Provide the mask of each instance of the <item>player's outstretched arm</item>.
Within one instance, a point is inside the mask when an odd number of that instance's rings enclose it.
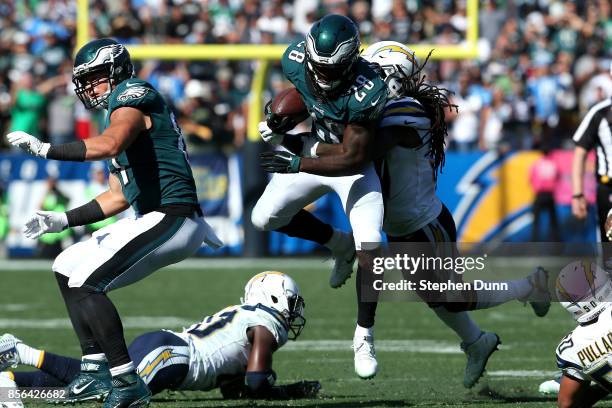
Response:
[[[398,146],[409,148],[416,148],[423,144],[418,134],[413,128],[401,126],[390,126],[378,129],[376,136],[376,142],[373,146],[371,159],[375,160],[380,158],[393,147]],[[343,146],[339,144],[317,143],[315,147],[316,149],[314,156],[318,157],[327,156],[334,156],[342,154]]]
[[[305,157],[303,158],[288,152],[267,152],[260,155],[262,167],[268,172],[289,173],[295,173],[299,171],[326,176],[343,176],[356,174],[372,159],[371,150],[373,131],[369,126],[358,124],[349,124],[344,131],[343,142],[334,152],[336,154],[314,158]]]
[[[335,156],[324,156],[316,158],[303,158],[300,167],[300,171],[327,176],[342,176],[351,175],[359,172],[366,164],[372,160],[372,153],[371,148],[374,131],[373,126],[362,124],[348,124],[345,129],[340,151]]]
[[[120,184],[116,177],[111,174],[109,178],[109,182],[110,188],[86,204],[65,212],[43,211],[37,211],[36,214],[27,221],[23,229],[24,235],[29,238],[36,239],[46,233],[59,232],[69,227],[91,224],[117,214],[127,209],[129,205],[122,192]]]
[[[128,147],[139,134],[147,128],[147,117],[139,109],[128,107],[120,107],[113,112],[110,119],[110,126],[99,136],[88,139],[62,144],[53,145],[49,143],[44,143],[34,136],[22,131],[11,132],[7,136],[7,141],[13,146],[18,147],[35,156],[62,161],[77,161],[109,159],[116,156]]]
[[[564,374],[561,379],[561,383],[560,390],[558,395],[557,404],[559,408],[587,408],[593,406],[598,401],[607,395],[607,392],[600,387],[590,385],[590,381],[578,381]]]

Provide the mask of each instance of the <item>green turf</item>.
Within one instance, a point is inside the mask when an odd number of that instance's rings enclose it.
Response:
[[[492,356],[487,369],[494,375],[484,377],[472,391],[461,387],[465,360],[464,354],[397,351],[379,351],[380,374],[372,381],[358,380],[353,371],[352,352],[349,348],[337,350],[281,350],[276,354],[274,363],[280,383],[304,379],[319,379],[323,387],[319,399],[275,403],[271,402],[221,401],[218,391],[163,394],[155,397],[154,406],[175,407],[260,406],[351,407],[548,407],[553,405],[553,398],[538,395],[537,388],[540,382],[547,379],[535,371],[555,371],[554,349],[558,341],[573,326],[569,316],[556,304],[547,317],[542,319],[535,318],[529,308],[514,302],[494,309],[474,313],[474,318],[484,329],[497,331],[503,342],[502,349]],[[123,317],[175,317],[195,322],[203,316],[238,302],[248,277],[261,270],[254,265],[253,269],[162,270],[141,282],[111,294]],[[0,272],[2,292],[0,296],[0,332],[10,331],[28,343],[56,352],[78,356],[78,343],[71,331],[65,328],[26,328],[28,319],[59,319],[67,317],[51,272],[22,271]],[[327,285],[328,274],[327,265],[315,260],[309,268],[284,268],[301,286],[306,302],[307,325],[299,341],[330,340],[351,340],[354,328],[354,281],[339,290],[332,290]],[[447,346],[459,346],[456,338],[423,304],[386,302],[379,306],[376,334],[377,340],[423,340],[438,341]],[[128,341],[140,334],[155,328],[142,329],[127,328],[126,335]],[[524,377],[510,375],[515,370],[527,371]],[[266,269],[275,269],[274,260],[268,260]],[[612,407],[609,401],[600,406]],[[18,320],[26,323],[16,327]],[[45,404],[27,404],[36,407]]]

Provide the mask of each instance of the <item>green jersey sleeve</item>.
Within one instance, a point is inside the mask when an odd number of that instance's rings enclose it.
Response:
[[[287,47],[281,59],[281,65],[283,72],[287,79],[293,83],[295,87],[297,82],[303,81],[303,75],[305,59],[305,40],[296,40]]]
[[[145,111],[150,111],[156,103],[159,96],[157,92],[148,82],[135,78],[131,78],[122,82],[114,89],[109,98],[109,114],[116,109],[120,107],[133,107]]]

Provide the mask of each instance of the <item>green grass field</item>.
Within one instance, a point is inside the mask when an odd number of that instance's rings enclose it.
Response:
[[[280,383],[306,379],[319,379],[323,386],[319,399],[284,402],[223,401],[218,391],[162,394],[154,397],[153,406],[174,407],[263,406],[342,407],[547,407],[554,405],[554,398],[539,395],[537,389],[540,382],[549,378],[555,370],[554,349],[558,341],[573,326],[570,316],[556,304],[547,317],[538,320],[529,309],[516,302],[486,311],[476,312],[473,316],[483,329],[497,331],[503,342],[502,349],[491,357],[485,377],[471,391],[461,387],[465,358],[459,349],[458,340],[424,304],[392,302],[381,303],[378,312],[376,334],[380,372],[374,380],[362,381],[354,373],[350,345],[355,321],[354,280],[340,289],[332,290],[327,285],[329,265],[319,260],[213,260],[190,260],[190,268],[178,266],[159,271],[143,281],[112,294],[125,323],[128,342],[140,334],[160,328],[178,329],[228,305],[239,303],[245,282],[255,273],[267,269],[281,270],[293,276],[301,287],[306,303],[307,325],[301,337],[276,353],[274,364]],[[6,270],[0,261],[0,332],[12,332],[27,343],[58,353],[79,356],[78,344],[70,328],[54,278],[49,270]],[[612,407],[609,400],[598,406]],[[41,403],[26,406],[47,406]]]

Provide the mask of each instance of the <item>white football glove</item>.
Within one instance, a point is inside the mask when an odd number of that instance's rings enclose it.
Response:
[[[35,156],[46,158],[50,145],[49,143],[44,143],[35,137],[25,132],[21,131],[15,131],[8,134],[7,137],[8,142],[13,146],[18,147]]]
[[[283,143],[284,135],[282,134],[278,134],[273,132],[268,126],[266,121],[261,121],[258,126],[258,128],[260,135],[264,141],[274,146],[278,146]]]
[[[35,216],[31,218],[26,223],[23,229],[24,234],[27,238],[36,239],[45,233],[62,232],[68,225],[67,214],[63,212],[41,211],[37,211]]]

